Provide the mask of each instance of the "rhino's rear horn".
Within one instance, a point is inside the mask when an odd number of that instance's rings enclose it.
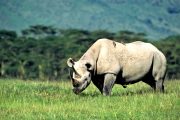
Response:
[[[73,72],[75,72],[76,75],[80,76],[80,74],[75,70],[74,66],[72,66]]]

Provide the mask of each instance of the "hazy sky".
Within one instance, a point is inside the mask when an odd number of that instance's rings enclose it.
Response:
[[[60,28],[74,28],[90,30],[95,30],[102,29],[114,32],[121,30],[128,30],[147,33],[151,37],[164,37],[175,34],[180,34],[180,0],[0,0],[0,29],[10,29],[19,31],[26,28],[31,25],[37,25],[37,24],[54,26]]]

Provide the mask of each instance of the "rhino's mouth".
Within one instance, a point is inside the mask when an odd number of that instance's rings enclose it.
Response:
[[[89,84],[90,84],[91,80],[91,74],[88,72],[86,72],[82,77],[74,68],[73,66],[73,69],[69,71],[70,73],[70,77],[72,81],[73,87],[73,89],[72,89],[75,94],[79,94],[80,93],[85,89],[86,89]],[[79,80],[75,80],[77,79],[73,78],[73,71],[75,75],[76,73],[76,75],[81,77],[81,79]]]
[[[80,93],[87,88],[87,87],[90,83],[90,81],[84,81],[81,86],[77,87],[73,87],[73,91],[75,94],[79,94]]]

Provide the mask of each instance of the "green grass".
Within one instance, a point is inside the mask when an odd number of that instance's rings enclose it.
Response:
[[[114,119],[121,120],[125,119],[146,120],[176,120],[180,119],[180,80],[166,81],[165,84],[166,91],[164,94],[160,93],[153,93],[153,91],[150,87],[143,83],[139,83],[129,86],[125,89],[117,84],[113,89],[111,97],[102,96],[98,90],[91,84],[82,94],[78,95],[73,94],[71,90],[71,82],[39,82],[33,81],[11,80],[4,80],[0,80],[0,120],[39,120],[55,120],[53,119],[62,120],[66,119],[71,120],[85,120],[105,119],[109,120]]]

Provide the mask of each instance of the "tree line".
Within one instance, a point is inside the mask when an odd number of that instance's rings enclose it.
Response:
[[[180,57],[178,53],[180,53],[180,35],[171,36],[161,40],[151,41],[147,39],[146,34],[142,33],[137,33],[129,31],[121,31],[114,33],[103,30],[91,31],[76,29],[61,29],[55,28],[51,26],[39,25],[35,25],[21,31],[20,36],[16,31],[6,30],[0,30],[0,78],[18,78],[26,80],[26,79],[49,80],[65,80],[69,79],[68,74],[68,69],[66,65],[66,61],[69,57],[73,57],[76,60],[83,55],[83,54],[97,39],[102,38],[107,38],[112,39],[116,41],[126,43],[139,40],[141,41],[150,42],[153,44],[164,53],[166,57],[168,62],[168,66],[167,77],[169,79],[176,79],[180,78]]]

